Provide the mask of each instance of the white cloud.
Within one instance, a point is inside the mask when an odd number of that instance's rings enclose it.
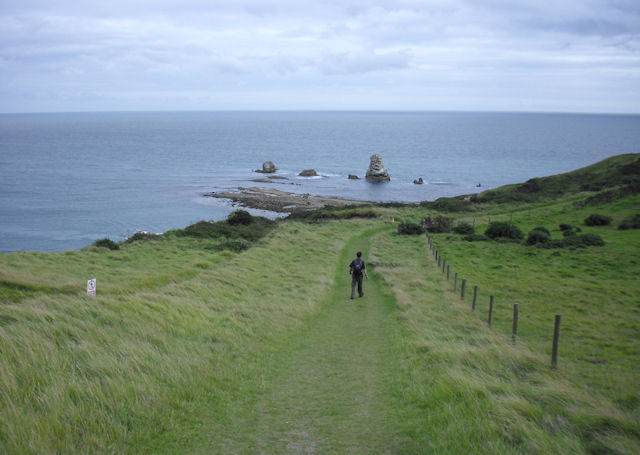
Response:
[[[342,1],[244,0],[233,2],[150,0],[107,3],[27,0],[0,6],[0,111],[156,108],[156,99],[163,99],[165,108],[185,109],[316,108],[441,109],[507,109],[617,111],[640,112],[640,8],[631,0],[540,1],[472,0],[433,1],[401,0],[372,3],[354,0]],[[309,96],[310,90],[323,96]]]

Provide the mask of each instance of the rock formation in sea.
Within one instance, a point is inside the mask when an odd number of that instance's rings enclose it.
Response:
[[[424,182],[422,177],[419,178],[413,181],[414,184],[423,184]]]
[[[276,170],[275,164],[271,161],[265,161],[262,166],[262,170],[256,170],[256,172],[267,173],[275,173],[277,169]]]
[[[309,177],[318,176],[317,172],[313,169],[308,169],[301,171],[299,174],[299,176],[305,177]]]
[[[381,157],[377,154],[373,154],[370,158],[370,164],[368,169],[366,173],[366,180],[369,181],[376,182],[389,181],[390,177],[386,169],[384,168]]]
[[[349,174],[348,177],[348,179],[359,179],[359,177],[358,176],[353,174]]]

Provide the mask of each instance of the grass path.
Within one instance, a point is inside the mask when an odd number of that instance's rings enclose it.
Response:
[[[230,419],[232,434],[219,438],[224,441],[218,448],[222,453],[355,454],[390,453],[394,439],[387,414],[391,391],[394,368],[393,343],[394,330],[393,307],[379,292],[380,283],[370,271],[370,280],[365,280],[365,297],[349,300],[350,284],[348,265],[356,250],[362,250],[366,259],[368,250],[367,241],[374,232],[370,231],[351,240],[341,253],[337,265],[335,287],[323,313],[319,315],[303,333],[288,342],[285,347],[270,360],[259,395],[250,403],[238,407],[238,414]]]

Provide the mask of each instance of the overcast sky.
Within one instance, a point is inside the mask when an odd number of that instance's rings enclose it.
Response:
[[[139,110],[267,110],[326,109],[543,111],[640,113],[640,0],[385,0],[374,2],[351,0],[226,0],[0,0],[0,112]]]

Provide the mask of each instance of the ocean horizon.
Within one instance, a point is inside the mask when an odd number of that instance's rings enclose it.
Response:
[[[640,115],[488,112],[354,111],[141,111],[135,112],[0,114],[0,251],[61,251],[81,248],[104,236],[119,241],[139,230],[163,232],[203,220],[223,220],[235,207],[228,202],[202,196],[207,192],[236,190],[240,187],[259,186],[294,192],[359,200],[413,202],[472,193],[508,184],[578,169],[614,155],[640,152]],[[374,185],[363,180],[371,154],[379,153],[392,181]],[[283,180],[270,184],[252,182],[263,175],[253,172],[265,161],[274,161]],[[300,170],[313,168],[321,175],[312,178],[298,177]],[[279,214],[249,210],[253,213],[274,217]],[[357,174],[361,180],[348,180],[348,174]],[[424,178],[425,185],[412,184],[417,178]]]

